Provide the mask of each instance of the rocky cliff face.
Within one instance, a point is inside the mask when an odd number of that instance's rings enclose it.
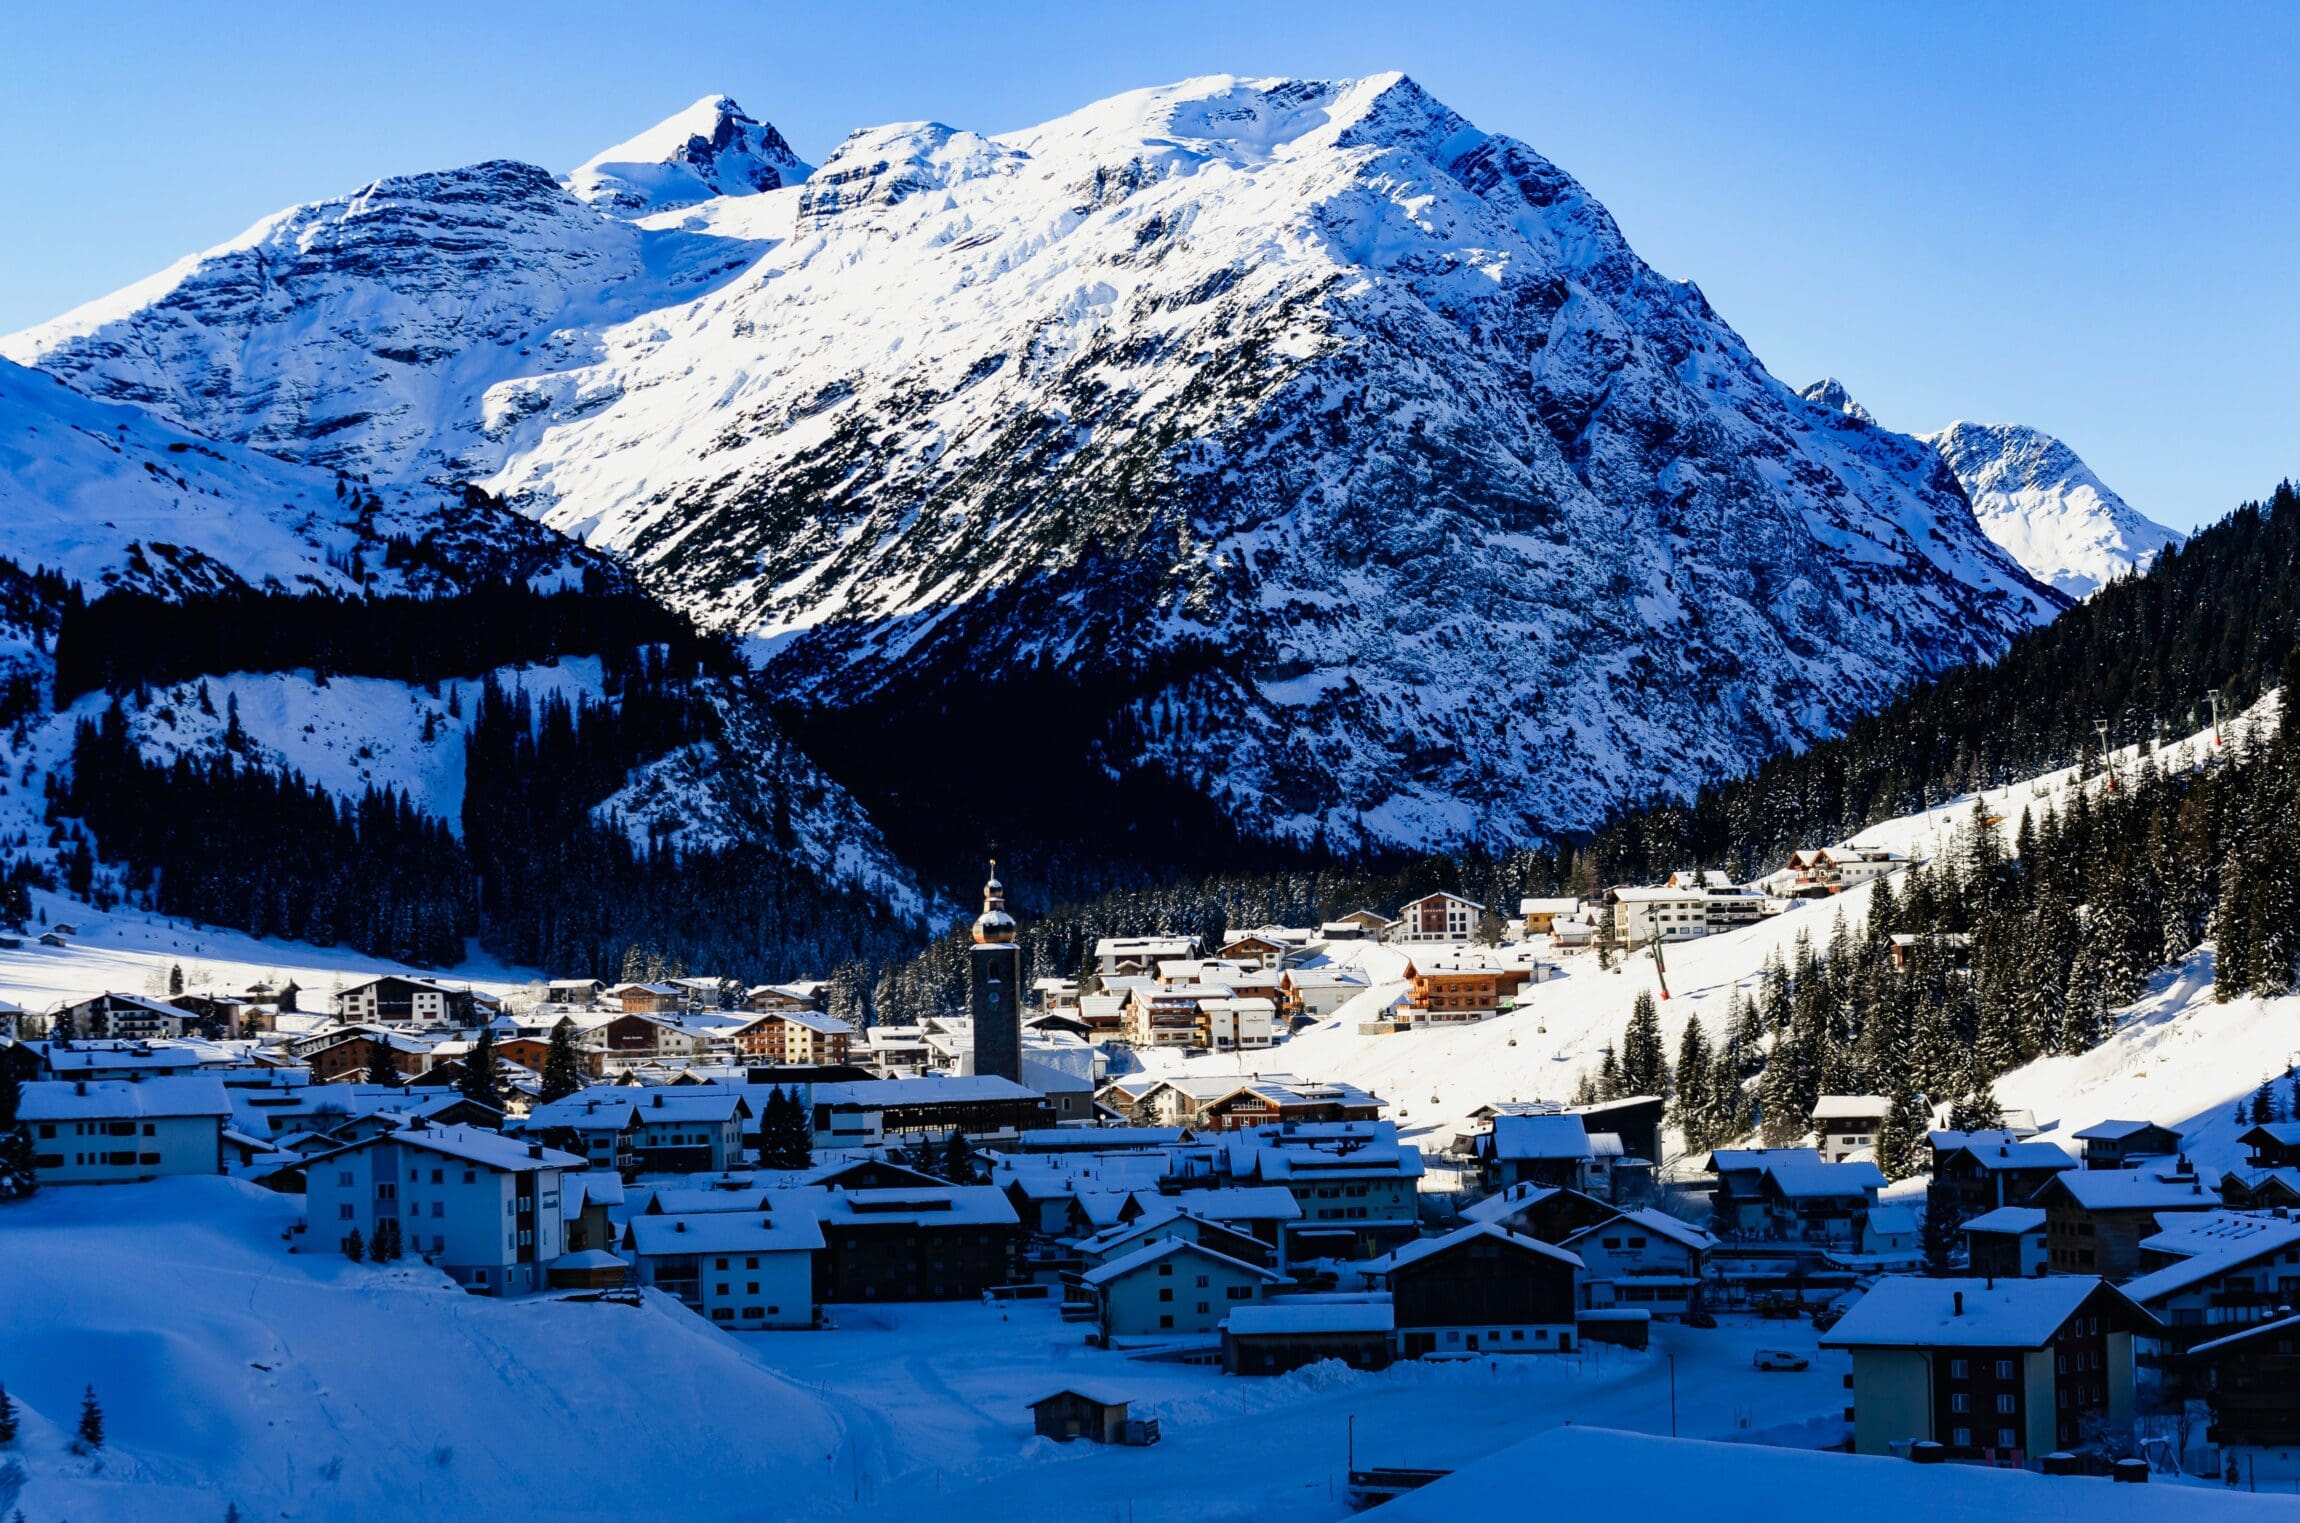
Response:
[[[2184,536],[2150,520],[2133,509],[2060,440],[2030,427],[1959,422],[1924,438],[1950,466],[1965,489],[1983,529],[2035,578],[2074,598],[2085,598],[2108,580],[2143,569],[2162,551],[2180,544]]]
[[[1980,658],[2065,605],[1991,544],[1934,451],[1776,382],[1694,288],[1652,272],[1578,183],[1523,144],[1478,130],[1399,75],[1338,82],[1212,78],[1120,96],[1034,129],[993,137],[930,123],[853,134],[806,182],[623,221],[514,166],[479,166],[518,195],[487,218],[403,205],[397,225],[440,233],[379,260],[318,252],[360,245],[347,202],[292,212],[295,279],[257,302],[245,249],[227,250],[5,346],[98,391],[134,397],[303,458],[346,458],[400,477],[478,472],[529,513],[627,559],[653,589],[709,622],[739,631],[794,703],[819,714],[940,714],[960,740],[975,697],[1058,692],[1031,744],[1074,749],[1084,770],[1178,782],[1249,834],[1360,845],[1532,839],[1658,789],[1680,791],[1837,728],[1914,676]],[[420,345],[421,404],[386,386],[371,305],[406,296],[386,344]],[[176,293],[215,285],[252,294],[192,302]]]
[[[565,183],[576,197],[619,216],[639,216],[675,209],[722,196],[753,194],[805,181],[810,171],[773,126],[756,121],[728,96],[708,96],[655,127],[601,153],[570,173]]]

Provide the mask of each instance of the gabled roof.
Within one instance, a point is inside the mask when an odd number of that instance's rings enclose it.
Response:
[[[2072,1169],[2054,1175],[2033,1197],[2038,1203],[2061,1194],[2084,1210],[2204,1210],[2220,1206],[2218,1190],[2195,1175],[2166,1175],[2154,1169]]]
[[[2178,1262],[2128,1281],[2123,1288],[2135,1301],[2147,1305],[2253,1263],[2264,1255],[2277,1255],[2300,1245],[2300,1221],[2271,1215],[2217,1211],[2174,1217],[2174,1225],[2142,1241],[2143,1250],[2187,1255]]]
[[[321,1156],[334,1156],[388,1143],[435,1154],[508,1173],[533,1173],[549,1169],[582,1170],[586,1161],[580,1157],[485,1129],[463,1125],[390,1128]]]
[[[1719,1241],[1715,1236],[1652,1207],[1642,1207],[1593,1224],[1567,1236],[1563,1241],[1568,1247],[1591,1235],[1619,1231],[1626,1225],[1632,1225],[1668,1239],[1694,1252],[1705,1252],[1715,1247]]]
[[[2291,1316],[2257,1324],[2240,1331],[2192,1347],[2188,1352],[2191,1356],[2222,1351],[2230,1347],[2270,1334],[2300,1333],[2300,1316]]]
[[[1785,1159],[1767,1164],[1764,1171],[1765,1180],[1783,1196],[1794,1199],[1810,1199],[1859,1195],[1883,1188],[1887,1182],[1875,1163],[1865,1161],[1825,1162],[1817,1160]]]
[[[1197,1242],[1180,1238],[1164,1238],[1086,1272],[1080,1279],[1088,1286],[1099,1287],[1177,1255],[1207,1260],[1256,1277],[1267,1283],[1284,1283],[1284,1276],[1225,1254]]]
[[[2090,1298],[2107,1297],[2147,1328],[2156,1320],[2103,1280],[2093,1276],[2057,1275],[2022,1279],[1887,1277],[1870,1289],[1820,1341],[1823,1348],[2041,1348]]]
[[[2005,1206],[1969,1218],[1961,1224],[1963,1230],[1971,1233],[2023,1235],[2044,1230],[2047,1214],[2041,1207]]]
[[[2180,1135],[2175,1129],[2144,1120],[2105,1120],[2077,1131],[2070,1135],[2079,1140],[2097,1140],[2112,1141],[2125,1139],[2153,1129],[2168,1132],[2176,1137]]]
[[[1878,1095],[1823,1095],[1818,1097],[1809,1117],[1816,1121],[1843,1119],[1864,1119],[1884,1116],[1890,1111],[1892,1102],[1889,1097]]]
[[[1389,1274],[1398,1269],[1455,1249],[1479,1238],[1490,1238],[1515,1248],[1549,1258],[1578,1269],[1585,1267],[1580,1257],[1573,1252],[1509,1230],[1495,1223],[1474,1223],[1436,1237],[1420,1239],[1360,1266],[1368,1274]]]
[[[2019,1141],[1971,1145],[1951,1150],[1972,1161],[1974,1166],[1988,1173],[2029,1171],[2040,1169],[2071,1170],[2077,1168],[2077,1161],[2054,1143],[2040,1141]]]
[[[1459,1213],[1464,1220],[1498,1223],[1566,1192],[1560,1187],[1543,1186],[1521,1183],[1485,1197],[1462,1209]]]
[[[1133,1198],[1146,1212],[1165,1202],[1182,1203],[1191,1214],[1220,1223],[1273,1220],[1278,1221],[1297,1220],[1301,1215],[1300,1205],[1291,1192],[1282,1186],[1235,1186],[1188,1190],[1171,1197],[1145,1190],[1132,1191]]]

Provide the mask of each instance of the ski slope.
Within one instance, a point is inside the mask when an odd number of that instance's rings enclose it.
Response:
[[[1328,1019],[1266,1052],[1181,1060],[1158,1051],[1142,1054],[1151,1066],[1208,1074],[1269,1072],[1356,1083],[1388,1099],[1393,1117],[1432,1149],[1447,1143],[1477,1107],[1502,1100],[1568,1100],[1583,1072],[1594,1072],[1606,1044],[1618,1044],[1637,993],[1657,995],[1667,1049],[1673,1057],[1687,1020],[1701,1020],[1713,1041],[1722,1041],[1729,994],[1737,987],[1752,992],[1771,953],[1788,958],[1800,933],[1824,948],[1838,914],[1856,931],[1866,919],[1873,888],[1863,885],[1737,930],[1665,946],[1665,974],[1647,954],[1629,955],[1605,972],[1591,953],[1566,954],[1561,977],[1525,990],[1520,1010],[1483,1023],[1363,1037],[1346,1016]],[[2088,1054],[2040,1060],[1996,1079],[1995,1091],[2005,1107],[2032,1109],[2045,1137],[2077,1151],[2070,1134],[2103,1119],[2149,1119],[2181,1127],[2201,1164],[2218,1171],[2241,1163],[2231,1119],[2235,1100],[2300,1058],[2300,995],[2214,1004],[2210,945],[2152,978],[2147,995],[2119,1015],[2116,1035]],[[1973,816],[1970,795],[1862,830],[1851,841],[1923,858],[1938,856]],[[2064,806],[2080,787],[2097,795],[2109,782],[2105,772],[2083,781],[2067,768],[1984,793],[2009,853],[2026,811]],[[2208,755],[2237,745],[2245,728],[2273,725],[2279,708],[2273,696],[2222,729],[2225,745],[2215,748],[2209,729],[2156,752],[2159,766],[2203,766]],[[2116,756],[2119,769],[2138,766],[2141,748],[2127,747]]]

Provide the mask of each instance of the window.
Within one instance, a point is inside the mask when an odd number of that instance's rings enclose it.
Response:
[[[1970,1448],[1972,1444],[1972,1430],[1968,1427],[1960,1427],[1952,1428],[1952,1446],[1960,1448]]]
[[[436,1219],[444,1217],[444,1201],[435,1199],[431,1204],[431,1216]]]
[[[2014,1374],[2014,1362],[2009,1359],[1998,1359],[1995,1368],[1996,1378],[2001,1381],[2008,1381],[2012,1379]]]
[[[1211,1282],[1208,1275],[1200,1274],[1195,1277],[1195,1288],[1207,1288]]]
[[[346,1202],[339,1205],[339,1220],[349,1221],[355,1219],[355,1209],[351,1203]]]
[[[1172,1314],[1162,1314],[1159,1319],[1159,1325],[1161,1329],[1171,1329],[1174,1325],[1174,1320]]]
[[[1228,1288],[1226,1292],[1227,1298],[1234,1301],[1250,1300],[1253,1295],[1253,1286],[1235,1285]]]
[[[1968,1361],[1960,1358],[1949,1361],[1949,1377],[1954,1380],[1962,1380],[1968,1378]]]
[[[719,1257],[714,1260],[714,1268],[723,1271],[729,1269],[729,1259],[725,1257]]]
[[[431,1183],[436,1184],[440,1184],[444,1183],[444,1171],[438,1167],[431,1170]]]
[[[1210,1306],[1208,1302],[1202,1301],[1196,1303],[1196,1311],[1202,1315],[1210,1313]]]
[[[2014,1428],[2005,1427],[1998,1429],[1998,1448],[2009,1450],[2020,1448],[2018,1434]]]
[[[2001,1415],[2009,1415],[2015,1413],[2017,1405],[2015,1396],[2010,1393],[1999,1393],[1996,1398],[1996,1412]]]
[[[759,1293],[760,1287],[759,1282],[748,1282],[746,1286],[746,1294],[755,1295]]]
[[[348,1170],[339,1170],[337,1176],[339,1186],[348,1187],[354,1183],[354,1177],[352,1172]]]
[[[1970,1399],[1967,1393],[1959,1391],[1951,1393],[1949,1403],[1952,1413],[1967,1413],[1970,1409]]]
[[[1158,1300],[1163,1303],[1171,1303],[1174,1299],[1174,1294],[1171,1287],[1161,1287],[1158,1292]]]

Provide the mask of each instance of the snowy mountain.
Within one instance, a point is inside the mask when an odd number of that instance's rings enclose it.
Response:
[[[2064,442],[2030,427],[1960,422],[1922,438],[1943,456],[1962,484],[1983,529],[2031,574],[2075,599],[2085,597],[2113,577],[2144,569],[2162,550],[2182,544],[2184,536],[2142,516],[2109,487]]]
[[[482,498],[417,486],[347,491],[333,474],[170,427],[142,409],[89,399],[49,375],[0,360],[0,555],[26,570],[44,566],[81,585],[90,595],[117,588],[168,596],[245,587],[297,592],[435,593],[478,581],[523,580],[543,589],[579,580],[584,571],[627,582],[613,562]],[[386,556],[390,541],[429,538],[437,554],[396,564]]]
[[[755,187],[773,148],[714,100],[705,156],[698,108],[569,177],[502,163],[380,182],[351,197],[292,210],[133,289],[0,344],[79,385],[278,452],[403,480],[478,477],[547,523],[626,558],[660,597],[736,632],[798,704],[841,714],[964,713],[977,695],[1035,694],[1080,773],[1178,780],[1255,835],[1406,844],[1532,837],[1593,822],[1622,800],[1698,784],[1837,729],[1914,677],[1979,658],[2066,605],[2000,553],[1924,445],[1798,397],[1770,375],[1694,287],[1650,270],[1593,197],[1527,146],[1478,130],[1400,75],[1336,82],[1210,78],[1125,95],[998,137],[922,122],[857,131],[807,181],[621,220],[703,188]]]
[[[672,209],[725,195],[746,195],[799,183],[811,172],[773,127],[750,118],[730,96],[708,96],[658,125],[599,154],[570,173],[564,183],[576,197],[617,215],[638,216]]]

